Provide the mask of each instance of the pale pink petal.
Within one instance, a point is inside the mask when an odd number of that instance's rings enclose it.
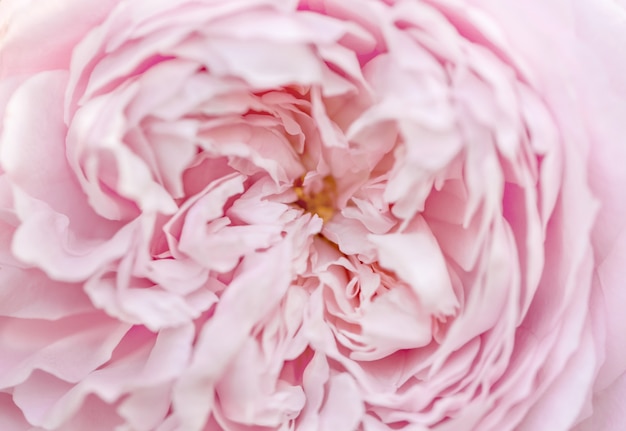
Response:
[[[598,430],[609,431],[617,431],[622,430],[626,426],[623,400],[626,395],[626,374],[623,374],[615,380],[610,386],[595,394],[593,401],[593,415],[572,429],[575,431],[594,431]]]
[[[95,6],[79,0],[64,0],[53,4],[39,0],[23,2],[7,0],[0,5],[0,14],[3,18],[4,27],[8,25],[9,30],[3,38],[3,73],[11,75],[46,70],[53,70],[65,67],[69,64],[72,48],[93,26],[101,22],[116,4],[115,0],[107,0],[99,3]],[[39,42],[43,40],[47,41],[45,49]],[[39,45],[39,49],[32,48]]]
[[[27,319],[31,318],[55,320],[67,316],[84,313],[92,310],[92,306],[84,292],[80,284],[72,284],[49,280],[44,274],[38,270],[7,266],[3,266],[0,272],[0,315]]]
[[[120,340],[130,327],[110,319],[100,314],[92,313],[60,319],[54,322],[34,319],[20,320],[2,319],[2,346],[3,356],[2,367],[4,374],[0,382],[1,387],[13,386],[25,380],[36,369],[44,370],[69,381],[79,381],[90,372],[107,361]],[[78,324],[83,329],[79,331],[75,330]]]
[[[281,424],[297,417],[305,402],[305,396],[301,387],[289,386],[285,382],[277,381],[276,377],[272,376],[271,369],[263,363],[266,361],[255,342],[248,341],[237,356],[229,366],[229,373],[219,381],[216,387],[216,392],[219,398],[222,411],[230,420],[245,424],[252,424],[269,427],[277,427]]]
[[[136,345],[132,346],[130,352],[124,352],[119,356],[114,357],[110,363],[94,371],[76,385],[65,389],[46,414],[45,421],[46,426],[53,429],[68,420],[73,414],[83,412],[81,406],[94,395],[111,405],[123,395],[128,393],[132,394],[136,389],[142,390],[147,387],[159,387],[170,381],[181,373],[189,360],[190,348],[194,332],[192,325],[187,325],[174,329],[167,329],[151,339],[141,340],[134,340]],[[161,415],[165,416],[169,405],[161,405]],[[128,333],[129,340],[123,340],[120,344],[133,341],[132,333]]]
[[[22,412],[15,403],[11,394],[3,393],[0,396],[0,424],[1,422],[5,431],[21,431],[33,429],[32,424],[28,423]]]
[[[54,279],[69,281],[81,281],[94,274],[102,265],[117,259],[123,255],[131,243],[135,225],[129,224],[117,231],[113,237],[107,241],[76,237],[70,227],[68,218],[51,210],[47,205],[21,194],[16,193],[16,206],[19,213],[23,214],[24,219],[13,237],[12,248],[13,253],[26,263],[35,264]],[[37,247],[32,246],[37,243]]]
[[[140,388],[136,390],[123,401],[119,407],[118,413],[126,422],[126,429],[140,431],[150,431],[162,424],[171,404],[171,384],[167,383],[160,385],[155,385],[148,388]]]
[[[524,417],[523,421],[518,426],[519,431],[528,431],[535,430],[539,427],[547,427],[553,430],[570,430],[575,420],[568,412],[572,410],[578,410],[586,398],[591,388],[594,375],[594,349],[590,331],[586,331],[576,352],[568,361],[557,380],[537,401],[535,408],[530,410]],[[598,429],[609,431],[608,427],[599,427]]]
[[[151,288],[128,286],[119,286],[120,281],[108,275],[101,277],[94,277],[85,284],[85,291],[95,306],[122,321],[134,324],[142,324],[155,331],[177,326],[187,323],[197,317],[217,301],[215,293],[205,290],[197,291],[187,296],[182,296],[178,293],[162,290],[155,286]]]
[[[455,297],[443,256],[435,238],[425,222],[421,219],[410,233],[379,235],[369,235],[369,240],[373,242],[377,248],[378,258],[382,266],[393,271],[413,289],[424,309],[431,313],[443,315],[452,314],[458,303]]]
[[[306,396],[306,402],[302,412],[298,420],[299,426],[305,431],[319,429],[320,418],[318,413],[324,398],[324,388],[329,376],[329,368],[327,360],[323,355],[318,353],[314,355],[304,370],[302,386]]]
[[[625,267],[623,263],[626,250],[626,206],[622,197],[623,189],[614,185],[625,184],[626,176],[622,167],[626,154],[621,133],[626,112],[623,100],[626,90],[623,80],[626,64],[616,53],[626,37],[622,30],[626,12],[624,5],[617,2],[603,1],[593,5],[574,0],[574,12],[580,21],[577,43],[584,44],[586,56],[584,63],[585,68],[580,70],[576,77],[579,82],[585,83],[584,106],[594,138],[589,154],[590,162],[589,178],[593,192],[601,202],[593,233],[593,243],[596,254],[598,279],[595,288],[603,299],[595,312],[598,318],[604,320],[606,327],[606,359],[598,376],[597,389],[602,390],[626,370],[626,349],[622,341],[626,328],[623,317]]]
[[[283,242],[264,253],[247,257],[244,262],[241,274],[235,278],[221,298],[213,317],[203,328],[191,363],[175,387],[174,396],[174,407],[186,429],[200,431],[209,414],[213,398],[212,387],[225,370],[228,364],[242,347],[256,321],[275,307],[288,287],[290,274],[281,270],[282,262],[289,258],[292,252],[287,242]],[[206,358],[211,358],[210,366],[206,366]]]
[[[68,75],[60,71],[41,73],[24,83],[13,95],[7,106],[0,153],[2,166],[13,185],[33,198],[43,200],[55,211],[66,216],[70,221],[73,229],[77,234],[91,238],[106,237],[112,234],[119,225],[98,218],[88,203],[67,161],[65,143],[66,127],[58,110],[63,103],[63,91]]]
[[[356,352],[351,356],[356,360],[364,359],[368,360],[379,359],[401,349],[411,349],[425,346],[432,340],[432,323],[429,314],[423,311],[419,311],[420,305],[410,293],[408,289],[398,287],[375,298],[369,306],[363,310],[363,317],[359,322],[362,329],[360,341],[369,346],[375,346],[375,351],[362,354]]]
[[[365,409],[360,396],[359,390],[354,381],[348,374],[343,373],[335,376],[331,376],[328,383],[329,387],[326,400],[320,411],[320,428],[329,430],[333,429],[340,430],[356,430],[362,418]]]

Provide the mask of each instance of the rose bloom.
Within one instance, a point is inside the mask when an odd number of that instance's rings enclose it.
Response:
[[[626,122],[626,6],[615,0],[4,0],[0,1],[0,428],[4,431],[211,431],[216,430],[407,431],[616,431],[625,429],[626,308],[626,149],[624,129]]]

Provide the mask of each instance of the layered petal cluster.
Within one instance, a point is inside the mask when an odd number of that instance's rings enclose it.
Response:
[[[393,431],[619,430],[623,423],[614,406],[624,387],[626,352],[623,346],[626,288],[622,260],[626,255],[626,207],[622,202],[626,156],[620,128],[626,118],[626,65],[613,58],[626,35],[625,6],[608,0],[493,1],[489,0],[59,0],[1,0],[0,11],[0,422],[3,430],[122,431],[302,430]]]

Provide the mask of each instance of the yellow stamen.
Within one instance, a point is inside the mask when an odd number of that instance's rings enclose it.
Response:
[[[322,188],[318,192],[306,191],[303,185],[304,176],[295,182],[294,186],[294,190],[298,198],[296,204],[309,213],[316,214],[325,222],[329,221],[333,216],[335,212],[336,190],[336,182],[332,176],[325,176],[322,181]]]

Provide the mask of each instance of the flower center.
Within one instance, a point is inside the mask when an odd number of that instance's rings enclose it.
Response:
[[[333,216],[335,212],[336,188],[336,182],[332,176],[326,176],[320,182],[319,180],[309,185],[304,185],[304,176],[294,182],[294,190],[298,198],[296,204],[309,213],[318,215],[324,222],[329,221]]]

